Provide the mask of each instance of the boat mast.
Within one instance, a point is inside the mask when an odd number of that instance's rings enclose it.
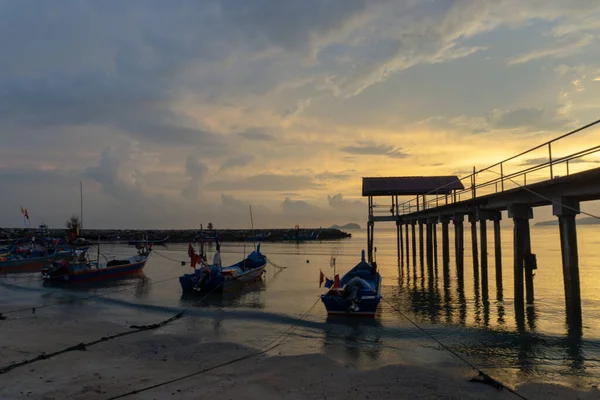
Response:
[[[80,232],[79,232],[81,237],[82,236],[83,222],[83,194],[82,181],[80,181]]]
[[[251,228],[252,230],[253,240],[255,251],[256,249],[256,239],[253,222],[253,218],[251,205],[249,206],[250,210]]]

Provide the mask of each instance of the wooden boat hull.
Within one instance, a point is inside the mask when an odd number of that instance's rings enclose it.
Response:
[[[230,285],[238,283],[243,284],[255,281],[261,277],[266,266],[266,261],[262,266],[256,267],[236,276],[227,276],[215,277],[202,286],[201,290],[197,290],[191,278],[192,274],[187,274],[179,278],[181,286],[183,291],[189,293],[207,293],[220,291],[226,288]]]
[[[0,273],[7,272],[32,271],[38,271],[42,269],[51,260],[44,257],[45,258],[26,259],[16,260],[0,261]]]
[[[39,271],[49,263],[67,256],[71,253],[65,252],[55,252],[47,256],[36,257],[16,259],[0,260],[0,273],[5,272],[35,271]]]
[[[50,277],[42,271],[44,280],[58,282],[94,282],[118,278],[132,274],[139,273],[144,267],[148,259],[143,259],[145,260],[133,263],[102,268],[76,271],[55,277]]]
[[[356,316],[369,317],[374,317],[381,299],[381,296],[377,295],[371,296],[363,296],[360,302],[359,309],[358,311],[349,310],[347,302],[341,301],[339,297],[330,296],[322,294],[321,299],[327,311],[327,314],[332,316],[335,315]]]

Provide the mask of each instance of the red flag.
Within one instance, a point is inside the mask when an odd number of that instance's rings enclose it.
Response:
[[[188,249],[188,255],[190,258],[190,263],[192,268],[195,268],[196,264],[199,263],[199,256],[196,254],[194,249],[191,243],[190,242]]]
[[[341,284],[339,276],[339,274],[336,274],[334,278],[334,281],[333,288],[341,288]]]
[[[324,281],[324,275],[322,271],[320,270],[319,286],[320,288],[321,286]]]

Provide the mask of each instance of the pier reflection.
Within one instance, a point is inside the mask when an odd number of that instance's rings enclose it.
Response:
[[[480,285],[480,275],[468,276],[469,282],[465,282],[464,274],[457,270],[455,280],[451,276],[451,268],[444,268],[443,263],[441,272],[437,277],[434,269],[425,268],[425,274],[418,276],[411,274],[408,264],[405,272],[402,266],[398,279],[398,288],[393,297],[399,308],[409,311],[417,317],[416,321],[426,329],[428,323],[436,325],[456,325],[468,328],[461,333],[451,330],[453,337],[446,339],[450,342],[456,340],[458,334],[460,343],[459,351],[475,358],[478,362],[487,363],[496,367],[500,357],[503,367],[511,368],[528,373],[537,373],[540,366],[549,363],[567,367],[572,371],[579,374],[585,370],[585,357],[580,319],[567,314],[565,320],[567,331],[565,336],[545,335],[539,332],[539,311],[534,304],[520,309],[506,306],[500,289],[497,293],[499,298],[492,302]]]

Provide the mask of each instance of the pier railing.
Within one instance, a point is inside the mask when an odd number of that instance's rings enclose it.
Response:
[[[574,148],[573,143],[568,141],[580,133],[600,124],[600,119],[536,146],[484,168],[478,170],[474,167],[471,173],[458,179],[466,189],[449,193],[447,187],[455,183],[455,181],[435,189],[424,195],[418,196],[402,203],[387,205],[373,205],[375,214],[390,213],[400,215],[406,214],[439,206],[476,198],[485,195],[496,193],[537,182],[552,179],[575,172],[579,172],[590,168],[580,168],[576,166],[593,163],[600,163],[600,160],[585,160],[584,157],[600,152],[600,144],[585,148],[566,154]],[[520,161],[517,167],[526,167],[513,171],[509,171],[511,162]],[[596,143],[600,143],[600,131],[595,131],[597,138]],[[568,150],[560,150],[561,145],[565,146]]]

